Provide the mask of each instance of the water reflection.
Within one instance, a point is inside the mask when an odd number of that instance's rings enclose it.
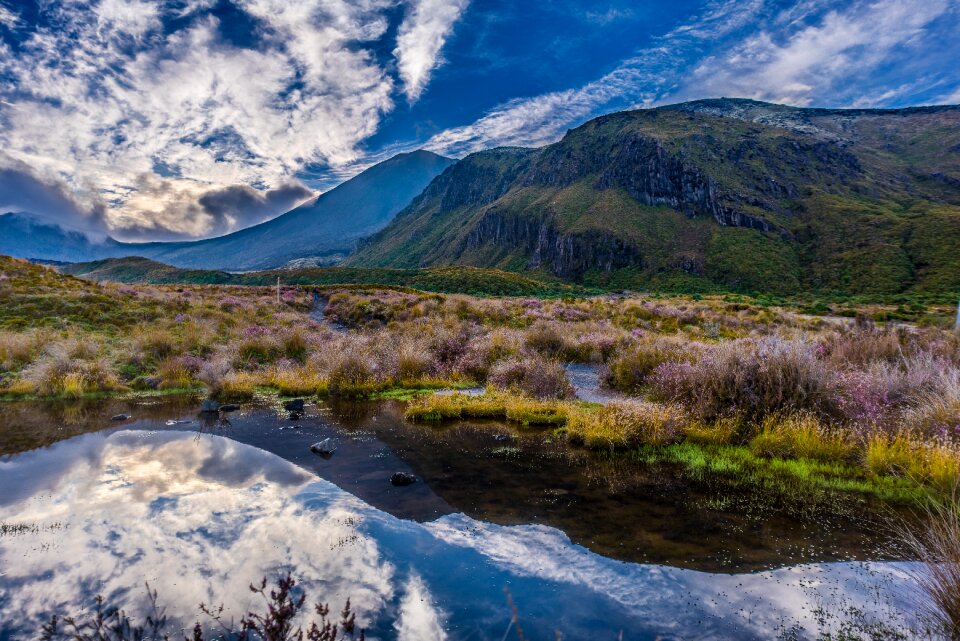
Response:
[[[851,604],[871,616],[901,622],[909,610],[906,579],[900,564],[812,564],[751,574],[715,574],[649,564],[626,563],[603,557],[571,542],[563,532],[545,525],[498,525],[453,512],[423,523],[396,518],[280,457],[223,436],[174,430],[144,431],[125,430],[88,434],[0,461],[0,521],[38,526],[0,539],[0,638],[31,638],[39,622],[53,610],[76,611],[98,592],[116,602],[139,603],[144,581],[160,589],[165,605],[183,626],[193,625],[199,602],[225,602],[234,615],[254,605],[246,585],[262,576],[291,568],[310,592],[338,604],[349,595],[370,638],[431,639],[500,639],[511,617],[502,592],[507,586],[517,603],[529,638],[552,638],[558,628],[569,638],[615,638],[620,629],[628,639],[682,639],[769,638],[794,625],[812,627],[815,607],[837,612]]]
[[[886,543],[875,512],[858,500],[802,502],[800,516],[787,511],[783,499],[762,488],[745,487],[715,478],[693,480],[625,456],[603,456],[570,447],[547,431],[530,431],[490,422],[438,426],[416,425],[403,421],[401,404],[394,402],[336,402],[309,404],[301,420],[291,421],[280,405],[264,400],[227,415],[228,421],[217,415],[199,418],[197,400],[172,399],[140,401],[104,401],[83,405],[83,411],[57,414],[55,406],[33,403],[7,403],[0,414],[0,442],[9,444],[2,454],[36,448],[77,432],[99,430],[102,438],[115,429],[193,431],[199,440],[218,435],[266,450],[338,486],[372,506],[398,517],[425,522],[461,512],[475,519],[505,525],[540,523],[561,529],[571,540],[604,556],[632,562],[651,562],[711,571],[743,572],[811,562],[884,559]],[[311,453],[310,445],[330,437],[339,447],[330,459]],[[394,472],[414,473],[421,481],[403,489],[388,483]],[[133,418],[118,425],[109,418],[120,412]],[[68,423],[75,414],[87,417],[79,424]]]

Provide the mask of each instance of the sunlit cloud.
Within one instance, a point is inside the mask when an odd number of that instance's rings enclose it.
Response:
[[[417,101],[427,84],[429,75],[440,62],[439,53],[457,21],[467,6],[469,0],[409,0],[407,4],[407,14],[400,26],[394,53],[396,57],[400,77],[404,84],[404,91],[410,101]]]

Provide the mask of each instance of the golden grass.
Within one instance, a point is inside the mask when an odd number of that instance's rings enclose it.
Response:
[[[784,417],[771,415],[764,418],[759,432],[750,442],[750,449],[755,455],[772,458],[803,458],[831,462],[845,462],[853,459],[856,452],[856,445],[847,434],[840,430],[826,427],[812,414],[794,414]]]
[[[604,449],[620,449],[644,445],[664,445],[677,442],[682,438],[684,429],[690,422],[689,416],[681,409],[676,406],[640,401],[622,401],[605,406],[576,406],[571,408],[567,425],[567,433],[572,441],[582,443],[591,448]]]
[[[411,402],[406,409],[405,415],[409,420],[436,421],[463,418],[505,419],[525,425],[561,425],[566,423],[570,404],[556,401],[544,401],[498,392],[489,392],[480,396],[471,396],[459,393],[448,395],[431,395],[422,397]]]

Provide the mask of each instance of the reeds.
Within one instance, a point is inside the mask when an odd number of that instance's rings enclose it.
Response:
[[[960,497],[955,486],[953,493],[948,498],[930,504],[920,515],[919,525],[914,520],[901,522],[896,528],[899,542],[908,554],[923,563],[922,570],[913,573],[923,598],[921,608],[940,634],[952,641],[960,641]]]

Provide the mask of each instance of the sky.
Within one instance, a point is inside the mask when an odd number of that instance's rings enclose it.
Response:
[[[0,0],[0,211],[26,211],[69,227],[129,240],[175,240],[217,236],[274,217],[391,155],[421,148],[454,157],[501,145],[538,146],[558,140],[568,129],[604,113],[712,97],[744,97],[799,106],[878,108],[960,103],[960,0],[553,0],[549,2],[479,0]]]

